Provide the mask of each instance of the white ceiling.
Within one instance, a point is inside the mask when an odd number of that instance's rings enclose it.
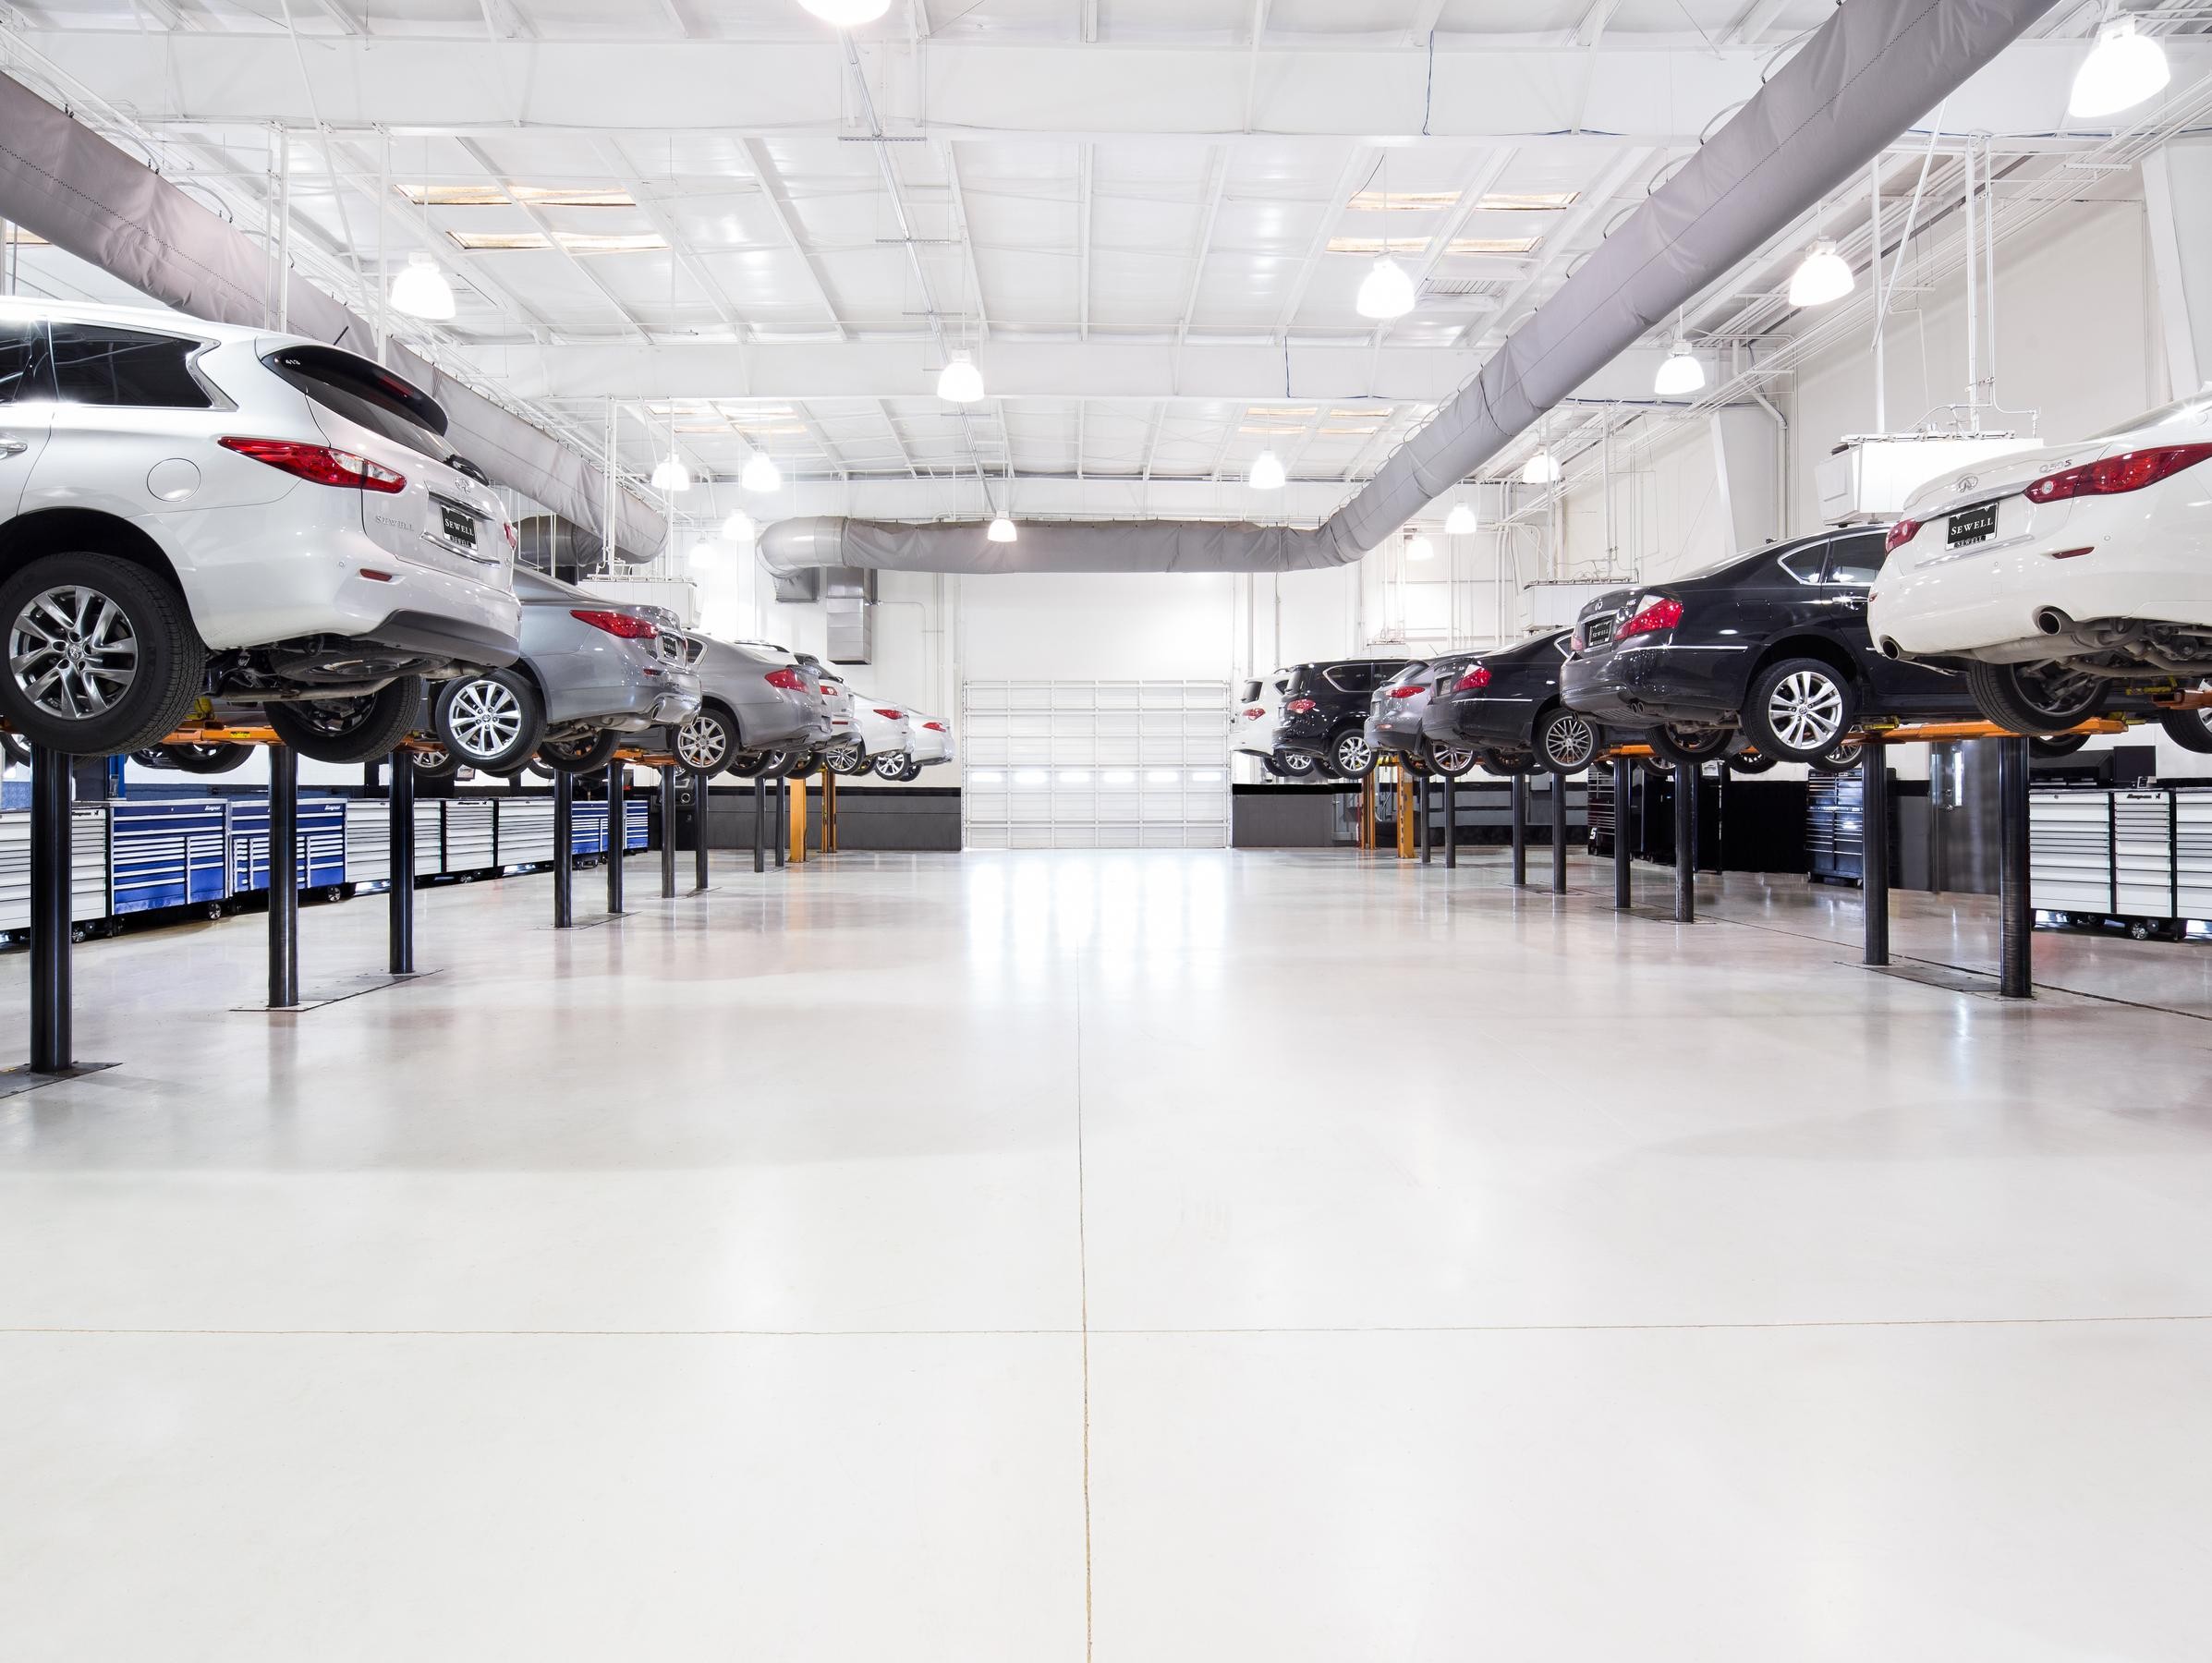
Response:
[[[87,117],[136,130],[164,172],[258,223],[274,196],[274,124],[292,129],[290,194],[297,243],[326,283],[376,293],[411,251],[431,249],[457,282],[461,311],[436,346],[527,398],[574,435],[603,436],[612,407],[625,469],[643,476],[669,439],[701,474],[733,478],[757,449],[805,485],[756,512],[837,507],[842,480],[867,481],[873,512],[897,511],[891,481],[914,481],[912,513],[947,512],[946,479],[982,473],[1100,482],[1096,513],[1143,512],[1130,481],[1216,481],[1221,514],[1306,513],[1365,477],[1801,37],[1832,12],[1826,0],[901,0],[851,48],[789,0],[49,0],[14,6],[26,79],[90,96]],[[2059,8],[2023,52],[2022,87],[1984,92],[1985,127],[2038,132],[2095,8]],[[1809,224],[1707,298],[1696,320],[1737,340],[1774,326],[1777,266]],[[1419,280],[1416,310],[1382,327],[1358,318],[1353,297],[1372,256],[1331,250],[1331,240],[1389,238]],[[931,395],[947,348],[974,350],[994,396],[964,413]],[[1319,488],[1268,500],[1235,484],[1262,448]],[[687,516],[728,511],[740,494],[725,483],[679,501]],[[1908,189],[1919,153],[1902,142],[1890,166]],[[1055,486],[1055,511],[1084,511],[1083,491]],[[485,237],[540,246],[468,249]]]

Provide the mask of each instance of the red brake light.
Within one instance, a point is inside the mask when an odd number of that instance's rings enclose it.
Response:
[[[1620,640],[1637,635],[1672,629],[1680,622],[1683,612],[1683,604],[1674,599],[1661,599],[1651,603],[1620,625],[1614,638]]]
[[[1391,698],[1401,699],[1416,696],[1426,689],[1417,684],[1409,684],[1391,688],[1388,693]]]
[[[800,692],[806,691],[808,684],[807,679],[794,666],[784,666],[765,674],[764,679],[770,685],[783,690]]]
[[[835,697],[836,689],[833,684],[824,683],[819,687],[821,695],[827,697]]]
[[[903,712],[896,709],[874,708],[874,713],[880,717],[889,720],[897,720],[902,718]]]
[[[2151,448],[2125,453],[2036,479],[2024,492],[2033,503],[2043,504],[2088,495],[2118,494],[2143,489],[2212,456],[2212,444],[2200,443]]]
[[[1284,707],[1287,711],[1297,714],[1304,714],[1311,711],[1317,708],[1316,701],[1308,698],[1299,698],[1289,700]]]
[[[930,721],[923,723],[924,729],[942,733],[949,731],[943,722]]]
[[[654,639],[658,634],[657,626],[650,621],[628,614],[611,611],[586,609],[572,609],[571,616],[614,636],[630,639]]]
[[[239,437],[222,437],[217,442],[224,447],[311,482],[391,493],[398,492],[407,485],[405,476],[356,455],[325,446],[289,441]]]
[[[1477,663],[1465,670],[1454,683],[1454,691],[1479,690],[1487,687],[1491,682],[1491,674],[1486,665]]]
[[[1243,713],[1246,719],[1255,720],[1261,718],[1266,713],[1263,707],[1254,706],[1246,709]]]
[[[1885,540],[1885,553],[1892,552],[1914,539],[1923,523],[1910,518],[1898,521],[1890,528]]]

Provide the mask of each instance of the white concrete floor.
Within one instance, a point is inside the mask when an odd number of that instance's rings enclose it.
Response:
[[[691,1658],[953,1663],[1458,1663],[1462,1659],[2200,1660],[2212,1612],[2212,1023],[2066,993],[2024,1008],[1859,970],[1855,897],[1737,880],[1695,929],[1610,912],[1606,873],[1576,864],[1573,895],[1512,892],[1495,855],[1450,873],[1333,855],[843,856],[765,879],[723,864],[709,896],[660,902],[651,861],[632,862],[633,917],[556,936],[541,875],[421,896],[422,980],[294,1016],[231,1013],[261,979],[259,917],[81,949],[79,1052],[120,1067],[0,1102],[0,1656],[10,1663]],[[2047,965],[2075,979],[2203,992],[2205,949],[2038,937]],[[380,962],[383,906],[368,899],[305,914],[310,987]],[[1901,901],[1901,950],[1981,941],[1987,904]],[[6,1048],[20,1055],[26,964],[0,960]]]

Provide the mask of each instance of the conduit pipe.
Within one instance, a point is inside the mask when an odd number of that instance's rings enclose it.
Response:
[[[772,573],[821,565],[946,572],[1277,572],[1336,567],[1355,562],[1470,475],[1599,370],[1851,177],[2049,9],[2049,0],[1847,0],[1756,94],[1648,199],[1512,334],[1484,370],[1392,455],[1351,501],[1316,528],[1179,522],[1027,522],[1016,544],[987,543],[982,521],[910,525],[826,516],[782,521],[764,529],[759,552]]]

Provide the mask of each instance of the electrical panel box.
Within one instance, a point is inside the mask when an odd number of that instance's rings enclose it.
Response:
[[[1815,469],[1824,523],[1895,519],[1914,491],[1952,470],[1969,468],[1988,458],[2033,447],[2036,441],[2008,433],[1969,434],[1850,435]]]

